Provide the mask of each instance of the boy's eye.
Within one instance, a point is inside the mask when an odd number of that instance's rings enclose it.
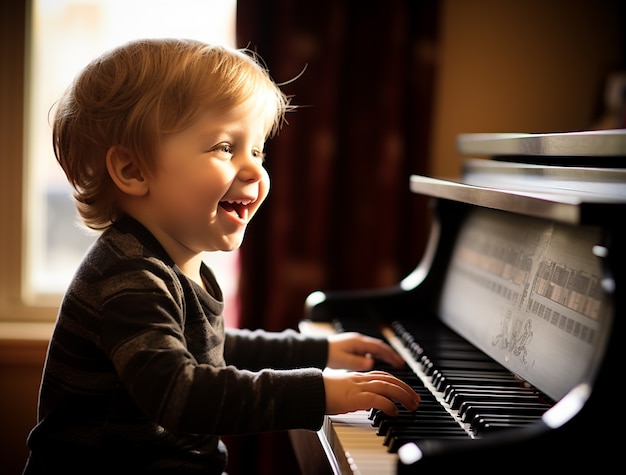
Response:
[[[231,145],[227,143],[221,143],[223,144],[219,144],[216,148],[217,151],[223,152],[228,154],[232,154],[233,153],[233,149]]]
[[[254,149],[252,152],[253,157],[258,159],[264,162],[266,154],[262,151],[257,149]]]

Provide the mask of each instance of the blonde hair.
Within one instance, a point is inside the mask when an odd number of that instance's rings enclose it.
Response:
[[[236,50],[192,40],[168,39],[148,39],[130,42],[95,59],[79,74],[56,105],[53,123],[53,145],[56,158],[74,189],[74,196],[77,208],[84,224],[93,230],[104,230],[120,216],[114,198],[114,185],[108,174],[105,160],[107,152],[112,146],[123,146],[137,157],[147,170],[153,170],[153,158],[161,140],[167,135],[181,130],[193,122],[198,113],[205,107],[233,107],[258,96],[260,110],[266,119],[266,136],[270,137],[278,132],[285,119],[285,113],[291,108],[289,99],[272,79],[258,56],[249,50]]]

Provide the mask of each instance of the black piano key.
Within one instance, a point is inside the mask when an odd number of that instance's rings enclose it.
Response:
[[[386,437],[392,429],[417,428],[429,431],[433,429],[453,428],[456,430],[460,428],[459,424],[451,417],[446,417],[443,414],[439,416],[434,415],[418,416],[412,418],[388,419],[381,420],[377,428],[377,435]]]
[[[444,350],[435,351],[431,350],[425,350],[423,354],[417,360],[422,366],[424,370],[431,368],[438,368],[443,369],[445,368],[460,369],[470,368],[475,369],[482,365],[490,371],[498,370],[503,371],[502,366],[492,360],[484,354],[474,351]]]
[[[501,422],[492,422],[487,424],[480,430],[480,434],[483,435],[493,432],[509,429],[516,428],[521,428],[526,426],[529,422],[516,422],[518,423],[512,422],[507,423]]]
[[[484,413],[507,414],[541,415],[551,407],[547,404],[537,403],[515,404],[496,404],[485,402],[474,402],[470,403],[462,403],[458,411],[458,415],[463,422],[469,422],[476,416]]]
[[[433,349],[424,350],[418,360],[419,361],[425,364],[432,361],[434,363],[441,359],[446,359],[462,361],[492,361],[488,356],[483,353],[474,350],[435,348]]]
[[[470,426],[471,430],[477,435],[481,435],[496,430],[501,430],[505,428],[516,427],[521,427],[537,421],[540,417],[539,415],[531,416],[532,415],[492,414],[484,414],[477,416],[471,421]]]
[[[396,453],[400,447],[410,442],[418,442],[421,440],[436,439],[459,440],[468,440],[468,434],[459,427],[460,431],[424,431],[407,429],[406,431],[397,431],[387,437],[384,444],[387,448],[387,451],[391,453]]]
[[[540,401],[536,395],[507,394],[495,392],[478,394],[474,392],[462,392],[458,391],[451,399],[450,406],[453,410],[460,409],[461,404],[470,404],[478,402],[484,402],[494,404],[519,404],[523,405],[529,403],[535,403]]]
[[[449,385],[453,386],[457,384],[492,385],[515,387],[519,387],[523,384],[520,380],[509,373],[489,373],[466,371],[441,371],[437,370],[433,373],[432,384],[437,390],[442,392]]]
[[[447,385],[442,392],[444,401],[449,402],[457,394],[461,392],[464,393],[469,393],[469,392],[478,394],[496,392],[500,393],[538,396],[537,392],[530,388],[511,387],[496,385],[485,385],[463,384]]]
[[[389,416],[382,411],[374,408],[370,410],[368,417],[372,422],[373,427],[377,425],[385,418],[397,419],[404,416],[410,416],[418,413],[427,415],[440,414],[444,414],[448,417],[453,418],[436,400],[431,402],[423,402],[420,406],[417,411],[410,411],[401,406],[397,405],[399,413],[396,417]]]
[[[440,359],[436,363],[432,362],[424,365],[423,370],[427,376],[431,376],[435,370],[444,371],[447,369],[459,369],[481,371],[490,371],[502,374],[503,370],[502,366],[494,362],[486,361],[470,361],[454,360]]]
[[[405,439],[427,438],[434,439],[448,439],[452,438],[457,439],[469,439],[467,432],[457,424],[456,426],[447,426],[435,427],[429,426],[423,427],[417,426],[402,428],[404,427],[393,427],[388,430],[382,443],[389,448],[400,438]]]

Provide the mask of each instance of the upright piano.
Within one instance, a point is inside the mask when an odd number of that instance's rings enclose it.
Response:
[[[460,134],[457,149],[466,157],[460,178],[450,179],[410,176],[411,192],[430,197],[432,216],[429,241],[417,268],[392,288],[356,291],[312,292],[305,303],[305,315],[299,330],[306,333],[358,331],[385,339],[403,356],[407,364],[400,370],[378,365],[411,384],[423,399],[416,413],[403,412],[393,419],[374,409],[327,417],[320,431],[289,431],[292,444],[303,474],[423,474],[428,470],[457,469],[486,473],[557,468],[560,472],[588,467],[614,467],[626,462],[626,451],[622,454],[621,421],[626,400],[619,391],[626,347],[625,321],[626,215],[626,129],[545,134]]]

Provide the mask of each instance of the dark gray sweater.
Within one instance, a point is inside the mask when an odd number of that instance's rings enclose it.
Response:
[[[327,340],[306,338],[291,329],[281,333],[224,329],[222,292],[211,271],[203,265],[202,274],[208,293],[184,275],[153,236],[137,220],[125,219],[104,232],[87,254],[65,295],[48,351],[40,393],[37,424],[27,439],[31,453],[24,473],[115,473],[221,474],[226,465],[226,450],[218,436],[300,428],[317,430],[322,425],[325,403],[322,369],[327,359]]]

